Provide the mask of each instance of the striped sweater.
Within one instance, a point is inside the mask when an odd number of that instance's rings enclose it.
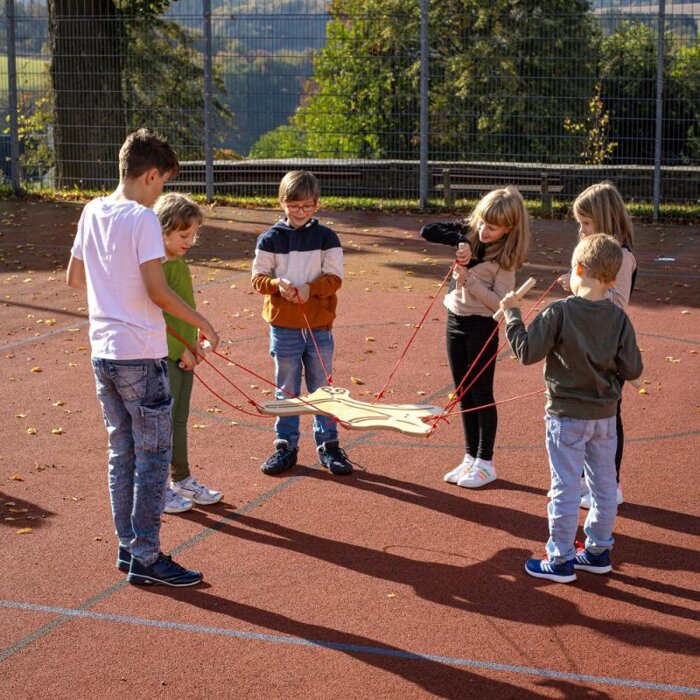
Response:
[[[290,226],[286,220],[281,220],[258,237],[252,269],[252,284],[256,291],[265,296],[262,314],[267,323],[287,328],[306,328],[301,305],[284,299],[275,280],[280,278],[290,280],[294,286],[309,285],[310,296],[303,308],[312,328],[330,329],[333,323],[337,302],[336,292],[342,284],[343,272],[343,253],[338,237],[330,228],[320,225],[316,218],[312,218],[304,225],[296,229]]]

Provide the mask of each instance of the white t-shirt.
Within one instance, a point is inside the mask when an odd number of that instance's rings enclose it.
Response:
[[[167,356],[166,332],[163,312],[149,297],[141,274],[140,265],[153,259],[166,260],[160,224],[153,211],[133,201],[113,203],[106,198],[97,198],[86,205],[82,213],[71,252],[73,256],[83,262],[86,276],[92,357],[121,360],[162,358]]]

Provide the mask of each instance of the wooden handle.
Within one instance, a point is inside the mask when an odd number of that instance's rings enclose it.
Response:
[[[523,296],[535,286],[536,282],[535,278],[530,277],[515,292],[518,299],[522,299]],[[498,321],[502,318],[503,314],[502,310],[500,308],[491,316],[494,320]]]

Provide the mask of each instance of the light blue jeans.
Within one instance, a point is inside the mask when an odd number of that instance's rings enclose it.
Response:
[[[546,427],[546,444],[550,462],[551,480],[550,501],[548,507],[549,530],[550,536],[546,546],[550,560],[560,564],[575,557],[575,540],[578,527],[580,503],[580,481],[582,471],[591,495],[591,504],[584,526],[586,548],[596,555],[613,546],[613,528],[617,511],[616,494],[617,489],[615,459],[617,443],[616,417],[593,420],[573,419],[546,415],[545,419]]]
[[[309,329],[293,329],[270,325],[270,353],[275,362],[275,382],[278,388],[275,393],[277,400],[299,396],[301,392],[302,368],[305,376],[307,391],[311,393],[321,387],[329,385],[324,366],[328,374],[332,374],[332,362],[334,346],[333,334],[331,330],[313,329],[313,339]],[[275,420],[276,439],[287,441],[290,449],[297,449],[300,436],[300,417],[296,415],[279,417]],[[335,420],[326,416],[315,414],[313,421],[314,442],[319,446],[328,441],[337,441],[338,437],[337,426]],[[319,358],[319,352],[324,363]],[[314,339],[319,351],[317,352]]]
[[[171,454],[171,422],[172,404],[166,360],[113,360],[93,357],[93,366],[96,382],[97,394],[102,406],[105,425],[108,433],[108,477],[110,497],[116,532],[120,542],[136,559],[147,566],[156,560],[160,551],[160,527]]]

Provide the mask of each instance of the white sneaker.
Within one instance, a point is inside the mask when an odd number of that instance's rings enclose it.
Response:
[[[591,497],[590,492],[586,489],[586,493],[582,493],[580,503],[580,507],[584,509],[590,509],[591,505]],[[618,483],[616,493],[616,501],[617,505],[621,505],[624,501],[622,489],[620,484]]]
[[[166,498],[163,512],[167,514],[175,514],[185,512],[191,510],[193,507],[193,501],[178,494],[172,489],[169,486],[166,491]]]
[[[484,460],[477,458],[473,464],[457,481],[457,486],[468,488],[478,488],[483,486],[496,480],[497,476],[495,468],[492,461]]]
[[[476,459],[467,453],[459,465],[445,474],[443,478],[445,482],[449,483],[456,484],[463,473],[471,468],[475,460]]]
[[[211,490],[201,484],[192,476],[189,476],[185,479],[178,482],[171,482],[171,488],[175,493],[200,505],[210,505],[219,502],[224,495],[220,492]]]

